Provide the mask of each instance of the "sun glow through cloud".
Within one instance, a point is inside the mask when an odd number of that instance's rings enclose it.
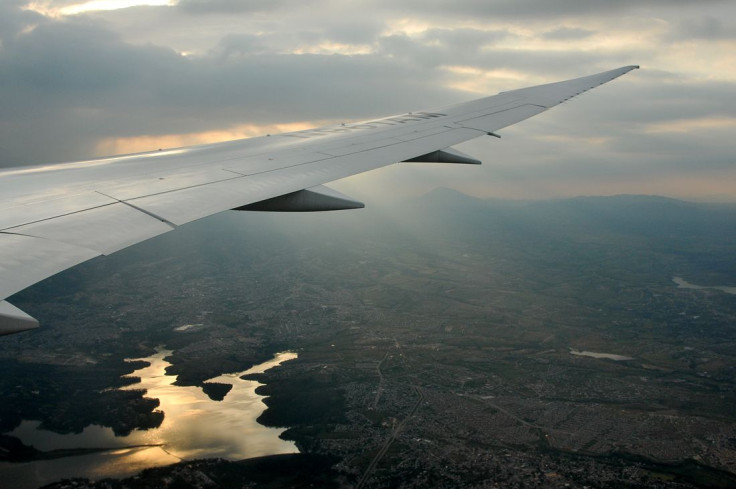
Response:
[[[152,151],[162,148],[176,148],[193,145],[206,144],[267,135],[311,129],[319,125],[327,125],[327,121],[319,124],[304,122],[296,122],[285,124],[263,125],[245,124],[226,129],[183,134],[148,135],[114,138],[106,138],[101,140],[96,147],[95,153],[99,156],[136,153]]]
[[[453,88],[476,94],[481,94],[486,95],[514,85],[530,85],[534,83],[529,76],[519,71],[504,69],[485,70],[471,66],[459,66],[451,65],[442,68],[452,75],[455,79],[448,84]]]
[[[47,16],[64,16],[75,15],[95,11],[108,11],[140,6],[166,6],[175,4],[177,0],[94,0],[86,2],[82,2],[62,7],[54,7],[53,3],[41,1],[28,3],[27,9],[40,13]]]

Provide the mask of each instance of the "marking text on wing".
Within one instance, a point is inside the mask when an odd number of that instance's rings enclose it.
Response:
[[[344,124],[337,126],[328,127],[285,134],[282,135],[286,136],[300,138],[308,138],[324,136],[339,133],[346,133],[358,130],[369,129],[375,129],[384,126],[393,126],[406,123],[415,122],[447,116],[447,114],[426,112],[418,112],[414,113],[410,113],[377,120],[360,122],[353,124]]]

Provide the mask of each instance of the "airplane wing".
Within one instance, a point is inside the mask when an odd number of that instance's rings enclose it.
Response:
[[[586,77],[507,92],[465,103],[427,111],[414,112],[381,119],[235,141],[55,165],[13,168],[0,172],[0,335],[38,327],[37,321],[3,299],[50,276],[99,255],[105,255],[169,231],[181,225],[226,210],[299,211],[333,210],[364,207],[359,203],[321,184],[398,162],[417,161],[480,163],[450,146],[489,134],[538,114],[577,95],[639,67],[629,66]]]

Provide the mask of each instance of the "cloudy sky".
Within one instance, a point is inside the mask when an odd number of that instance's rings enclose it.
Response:
[[[484,161],[482,168],[397,165],[335,185],[368,201],[380,194],[411,194],[446,185],[479,196],[526,198],[643,193],[694,199],[736,200],[736,3],[732,0],[353,0],[347,1],[231,0],[0,0],[0,166],[29,165],[237,138],[420,110],[459,102],[505,90],[581,76],[630,64],[640,64],[642,68],[534,119],[502,131],[503,139],[483,138],[459,147]]]

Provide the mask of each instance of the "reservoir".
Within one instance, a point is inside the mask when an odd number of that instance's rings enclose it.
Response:
[[[693,289],[697,290],[702,289],[709,289],[718,290],[730,294],[736,295],[736,287],[726,286],[703,286],[690,283],[686,281],[680,277],[673,277],[673,281],[678,285],[678,288]]]
[[[159,409],[166,413],[160,428],[143,431],[135,430],[129,436],[116,437],[110,428],[89,425],[82,433],[63,435],[38,429],[39,421],[25,421],[8,435],[17,437],[24,443],[42,451],[81,448],[110,448],[105,451],[70,457],[21,463],[0,463],[0,476],[6,489],[32,489],[63,478],[82,477],[93,479],[128,477],[148,467],[167,465],[187,459],[219,457],[234,460],[277,454],[298,453],[295,443],[278,438],[284,429],[267,428],[255,421],[266,408],[262,397],[254,393],[260,382],[240,379],[243,375],[263,372],[297,357],[296,353],[286,352],[277,354],[273,359],[241,372],[222,375],[206,381],[233,385],[231,389],[222,401],[213,401],[198,387],[172,385],[177,377],[165,375],[165,369],[171,364],[163,359],[171,354],[170,350],[159,349],[152,357],[137,359],[151,364],[130,374],[141,378],[141,382],[124,389],[147,389],[146,397],[160,399]]]
[[[633,360],[633,358],[627,356],[615,354],[607,353],[603,353],[587,351],[580,351],[570,348],[569,350],[570,355],[578,356],[594,358],[599,359],[607,359],[617,361],[626,361]]]

